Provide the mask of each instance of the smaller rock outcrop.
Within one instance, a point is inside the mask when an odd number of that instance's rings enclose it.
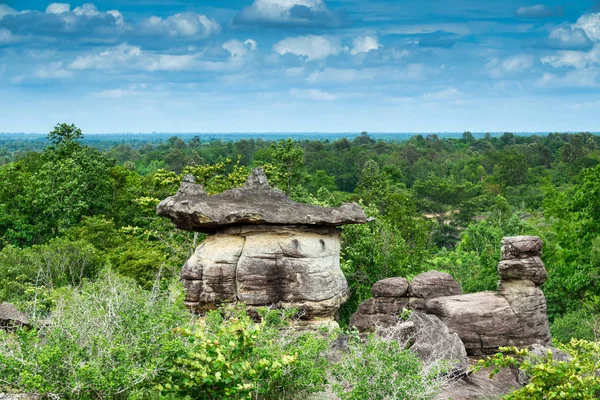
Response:
[[[360,305],[350,322],[361,331],[390,327],[397,322],[398,316],[404,307],[437,316],[448,328],[451,333],[457,333],[464,344],[469,355],[483,355],[495,353],[499,347],[506,346],[524,347],[534,345],[550,346],[552,342],[548,326],[545,297],[539,286],[547,280],[547,273],[540,257],[543,243],[538,237],[528,236],[505,237],[502,241],[502,256],[497,268],[500,278],[497,292],[484,292],[461,295],[459,285],[450,275],[434,271],[428,272],[415,277],[408,285],[408,292],[404,292],[405,284],[404,278],[391,278],[378,282],[374,286],[373,297]]]
[[[0,304],[0,329],[9,330],[13,330],[25,326],[29,326],[29,321],[26,315],[21,312],[12,304],[4,302]]]
[[[448,328],[438,317],[411,310],[420,310],[427,299],[434,298],[440,295],[460,293],[460,288],[458,284],[450,275],[435,271],[431,271],[417,276],[409,283],[407,279],[399,277],[385,279],[377,282],[371,289],[373,297],[362,303],[350,320],[350,326],[354,326],[361,332],[375,331],[384,336],[389,337],[404,343],[413,351],[428,365],[437,366],[446,372],[459,375],[465,372],[468,366],[467,353],[461,340],[457,334],[449,332]],[[401,317],[405,309],[410,315],[406,321],[402,321]],[[437,284],[440,290],[435,290]]]
[[[451,331],[459,334],[470,355],[494,354],[500,346],[528,347],[535,344],[550,346],[552,342],[547,320],[545,296],[539,286],[547,280],[547,273],[540,257],[543,243],[538,237],[528,236],[515,236],[502,239],[502,257],[497,269],[501,279],[498,285],[498,292],[486,292],[457,296],[444,297],[428,300],[425,308],[426,312],[436,315],[447,324]]]

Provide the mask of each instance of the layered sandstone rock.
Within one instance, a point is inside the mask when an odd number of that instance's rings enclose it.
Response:
[[[157,209],[158,214],[169,218],[181,229],[210,233],[183,267],[181,274],[187,291],[186,306],[196,310],[212,309],[225,302],[243,302],[251,308],[263,306],[280,306],[300,309],[305,319],[331,319],[348,297],[347,283],[339,265],[340,233],[336,227],[345,224],[366,222],[365,213],[355,204],[345,204],[337,208],[324,208],[297,203],[290,200],[280,191],[270,188],[262,169],[254,169],[244,187],[227,191],[218,195],[210,196],[188,176],[182,184],[177,194],[161,202]]]
[[[498,266],[500,280],[497,293],[488,292],[457,296],[444,297],[428,300],[425,307],[426,312],[437,316],[448,325],[450,331],[458,333],[470,355],[494,354],[500,346],[511,346],[524,347],[536,344],[548,346],[552,343],[547,321],[545,296],[539,287],[547,278],[547,273],[540,257],[542,242],[539,238],[529,236],[506,237],[502,241],[502,259]]]
[[[538,237],[524,236],[503,238],[502,243],[502,257],[497,269],[501,279],[498,286],[498,292],[485,292],[462,295],[458,284],[449,275],[433,271],[416,276],[408,286],[408,291],[396,290],[389,282],[404,282],[402,278],[392,278],[376,283],[374,287],[379,295],[372,298],[361,304],[351,319],[351,323],[361,331],[365,331],[390,327],[398,323],[398,317],[404,307],[425,312],[438,317],[448,328],[450,333],[456,333],[462,341],[469,355],[482,355],[495,353],[500,346],[511,346],[524,347],[534,345],[548,346],[552,343],[547,321],[545,296],[539,286],[547,280],[547,273],[540,257],[543,242]]]

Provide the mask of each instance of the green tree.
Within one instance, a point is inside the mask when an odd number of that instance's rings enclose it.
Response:
[[[83,138],[83,132],[73,124],[59,123],[54,128],[47,136],[48,140],[54,145],[69,144],[74,142]]]

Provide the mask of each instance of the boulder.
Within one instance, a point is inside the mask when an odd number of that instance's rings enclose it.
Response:
[[[513,237],[506,237],[502,239],[501,246],[501,259],[506,260],[524,258],[535,256],[540,256],[543,244],[542,240],[538,237],[534,236],[515,236]]]
[[[335,208],[328,208],[298,203],[290,200],[282,191],[269,187],[263,168],[254,169],[243,187],[232,189],[216,195],[210,195],[204,191],[201,185],[195,184],[193,176],[187,174],[176,195],[162,201],[157,208],[157,214],[169,218],[180,229],[208,233],[214,233],[226,227],[245,225],[271,225],[336,226],[367,222],[367,217],[361,208],[355,203],[347,203]]]
[[[181,275],[186,291],[185,305],[196,311],[213,309],[223,303],[244,302],[251,311],[262,306],[298,308],[304,320],[316,320],[327,325],[333,321],[338,309],[348,299],[348,285],[340,267],[339,257],[340,249],[340,225],[363,223],[368,219],[360,207],[354,203],[335,208],[320,207],[293,202],[282,192],[269,186],[263,168],[257,168],[252,171],[244,186],[211,196],[194,182],[194,176],[186,175],[177,193],[161,202],[157,208],[157,213],[170,219],[180,229],[209,233],[206,239],[182,267]]]
[[[521,334],[521,329],[519,321],[505,298],[493,292],[481,292],[479,293],[436,298],[428,300],[425,307],[425,312],[437,316],[447,325],[450,332],[457,333],[463,342],[469,355],[494,354],[500,346],[519,345],[512,336]]]
[[[400,277],[394,277],[381,280],[375,283],[371,289],[372,297],[389,297],[394,298],[407,297],[408,293],[409,283],[407,279]]]
[[[448,274],[435,271],[430,271],[421,274],[412,279],[409,286],[410,306],[417,310],[422,310],[427,299],[435,298],[445,296],[449,296],[461,294],[460,285]]]
[[[543,284],[547,279],[547,272],[543,263],[539,256],[533,256],[525,258],[501,260],[498,266],[498,272],[502,280],[531,280],[534,284],[539,285]]]
[[[414,323],[415,332],[410,350],[416,353],[419,358],[427,365],[429,369],[436,368],[445,374],[460,375],[464,374],[468,370],[469,362],[464,344],[456,333],[451,333],[448,328],[438,317],[418,312],[414,312],[411,316],[410,320]]]
[[[224,302],[243,302],[251,308],[274,305],[301,309],[306,317],[332,317],[347,298],[347,283],[339,265],[340,232],[333,228],[304,228],[289,226],[262,226],[258,225],[224,229],[217,234],[208,236],[182,268],[181,276],[187,289],[186,306],[199,311],[214,308]]]
[[[448,382],[443,389],[435,398],[435,400],[472,400],[499,399],[523,386],[519,379],[518,370],[509,368],[502,369],[492,378],[489,377],[492,368],[488,368],[470,374],[458,380],[453,380]]]
[[[21,327],[25,326],[29,326],[29,321],[26,315],[21,312],[11,303],[4,302],[0,304],[0,329],[11,330]]]
[[[360,304],[356,312],[351,316],[350,325],[356,327],[360,332],[373,331],[379,329],[392,327],[397,325],[399,321],[399,317],[403,309],[408,306],[408,298],[394,298],[379,297],[372,298]]]

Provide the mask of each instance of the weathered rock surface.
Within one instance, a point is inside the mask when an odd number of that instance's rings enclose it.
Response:
[[[366,222],[367,218],[362,209],[355,203],[345,204],[336,208],[327,208],[298,203],[290,200],[284,193],[277,189],[272,189],[268,183],[263,168],[258,168],[253,170],[244,187],[230,190],[211,196],[202,189],[201,185],[195,184],[192,175],[186,176],[176,195],[163,200],[157,207],[157,213],[170,219],[180,229],[199,232],[212,233],[227,227],[242,225],[291,225],[314,226],[336,226]]]
[[[388,328],[394,326],[398,323],[400,314],[404,308],[408,306],[409,298],[400,298],[378,297],[372,298],[360,304],[356,312],[351,316],[350,325],[356,327],[360,332],[373,331],[382,328]]]
[[[398,319],[398,315],[406,305],[410,308],[437,316],[448,328],[450,333],[456,333],[462,341],[469,355],[483,355],[495,353],[500,346],[510,346],[524,347],[533,345],[550,346],[552,342],[548,326],[545,296],[539,287],[548,277],[540,256],[542,245],[540,238],[528,236],[505,237],[502,242],[502,259],[497,267],[501,279],[497,292],[485,292],[461,295],[459,285],[450,275],[434,271],[427,272],[416,277],[410,282],[407,297],[404,291],[405,281],[401,278],[391,278],[375,283],[372,292],[374,297],[360,305],[357,311],[351,318],[351,324],[361,331],[391,327]]]
[[[448,328],[438,317],[418,312],[414,312],[411,316],[410,320],[414,323],[415,332],[410,349],[417,354],[426,365],[437,367],[445,371],[449,370],[450,373],[459,375],[465,373],[469,366],[469,362],[464,344],[456,333],[450,333]]]
[[[476,400],[499,399],[506,395],[523,386],[519,381],[518,371],[510,368],[501,369],[493,378],[488,378],[492,368],[484,369],[466,376],[461,379],[449,382],[439,395],[434,400]]]
[[[305,311],[307,317],[332,317],[340,306],[347,298],[347,283],[339,265],[340,238],[338,230],[330,228],[311,228],[259,226],[248,226],[227,229],[208,237],[197,249],[195,253],[184,265],[181,274],[187,289],[186,305],[200,310],[213,308],[221,303],[241,301],[251,307],[274,305],[299,308]]]
[[[381,280],[375,283],[371,289],[372,297],[407,297],[409,287],[409,283],[407,279],[400,277],[394,277]]]
[[[0,329],[5,329],[9,330],[18,328],[24,326],[28,326],[29,322],[27,316],[21,312],[12,304],[6,302],[0,303]]]
[[[534,236],[515,236],[513,237],[506,237],[502,239],[501,246],[502,244],[501,250],[502,260],[526,258],[533,256],[539,256],[541,252],[543,244],[542,240],[538,237]]]
[[[504,297],[492,292],[481,292],[472,294],[437,298],[428,300],[425,308],[425,312],[438,316],[448,327],[450,331],[458,334],[464,343],[469,355],[478,355],[495,353],[500,346],[519,345],[519,339],[525,333],[519,325],[519,320],[513,312],[509,303]]]
[[[457,295],[461,293],[460,285],[448,274],[435,271],[431,271],[421,274],[412,279],[409,286],[410,307],[420,311],[424,308],[426,300],[437,297]]]
[[[531,257],[520,259],[510,259],[502,260],[498,265],[498,270],[500,277],[504,280],[529,280],[537,285],[543,284],[547,279],[547,273],[544,264],[539,256],[531,256]]]

